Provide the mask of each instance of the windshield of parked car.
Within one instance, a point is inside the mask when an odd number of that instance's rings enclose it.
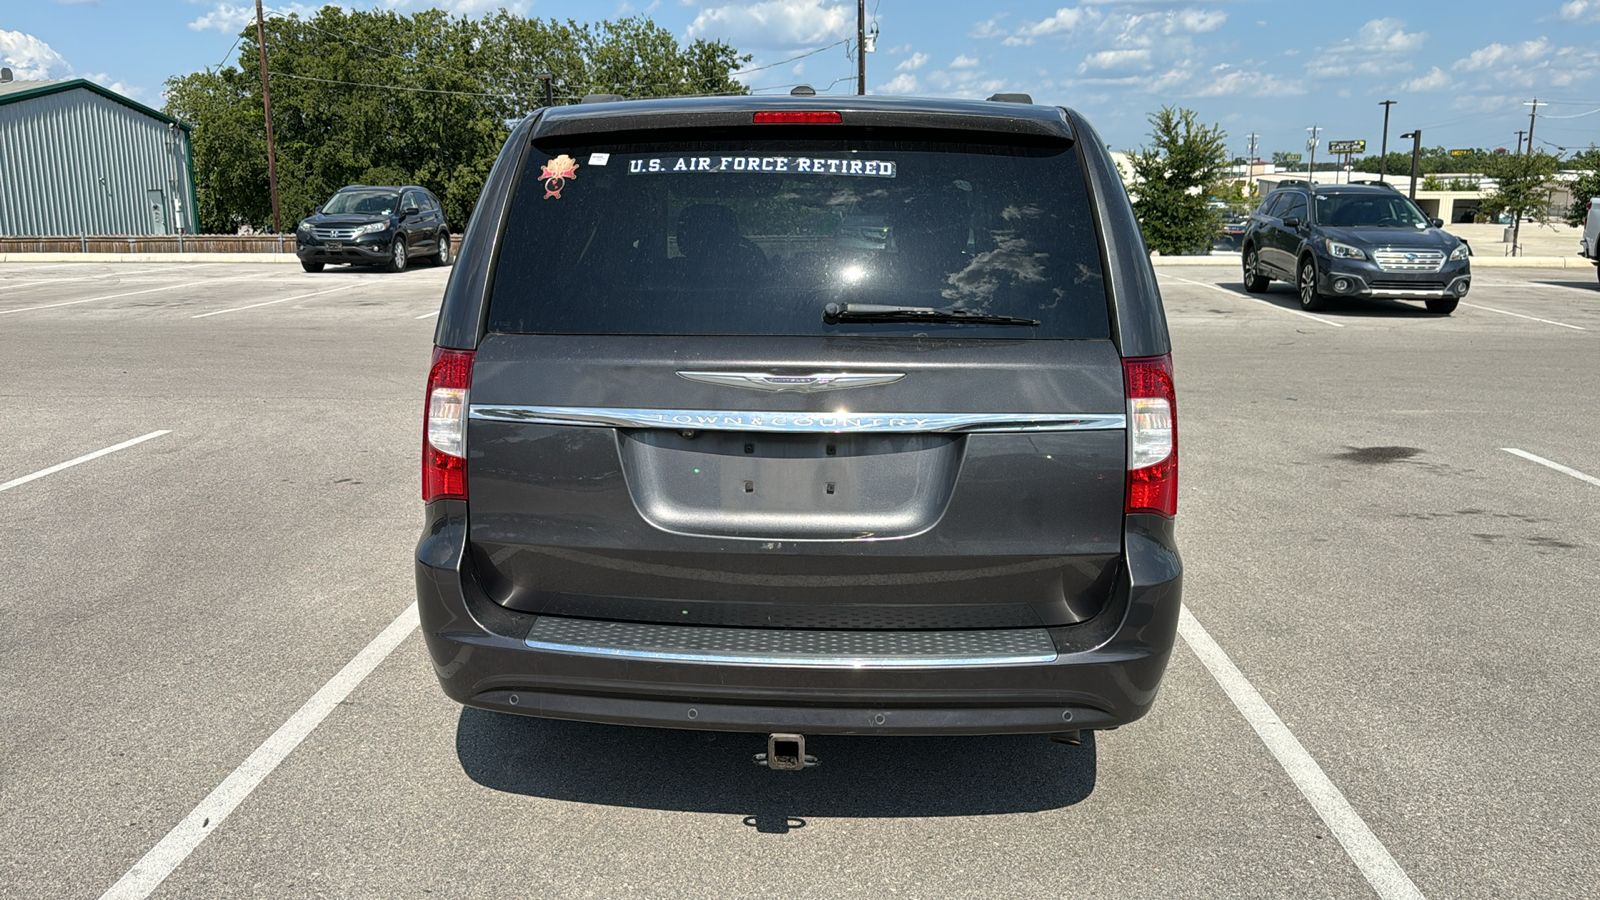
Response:
[[[336,193],[324,206],[322,210],[323,214],[364,214],[376,216],[391,215],[398,204],[399,194],[393,191],[369,190],[355,190]]]
[[[1076,150],[1062,146],[884,140],[758,140],[733,132],[728,139],[601,145],[537,145],[532,149],[504,230],[490,306],[490,330],[509,333],[827,335],[1104,339],[1109,336],[1109,317],[1097,235]],[[910,306],[968,311],[969,316],[863,318],[823,315],[829,304]],[[996,316],[1040,321],[1037,328],[1009,327]]]
[[[1400,195],[1388,196],[1364,194],[1317,194],[1316,199],[1316,220],[1318,224],[1337,227],[1372,227],[1429,228],[1429,221],[1409,199]]]

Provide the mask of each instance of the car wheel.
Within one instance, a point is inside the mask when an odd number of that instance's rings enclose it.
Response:
[[[317,273],[323,271],[325,263],[302,261],[301,264],[304,271],[308,273]]]
[[[1327,300],[1319,292],[1317,286],[1317,276],[1314,258],[1306,257],[1301,264],[1299,272],[1299,297],[1302,308],[1308,311],[1317,311],[1327,308]]]
[[[450,238],[448,233],[441,233],[438,238],[439,242],[439,250],[432,260],[433,264],[439,266],[447,266],[451,264],[452,260]]]
[[[1252,248],[1245,253],[1243,261],[1243,281],[1245,290],[1250,293],[1261,293],[1268,289],[1271,279],[1261,274],[1259,268],[1258,253],[1256,249]]]
[[[1429,299],[1425,301],[1426,308],[1429,312],[1444,315],[1448,315],[1454,312],[1457,308],[1460,302],[1458,298],[1444,298],[1442,299]]]
[[[408,263],[407,246],[404,238],[398,236],[394,239],[390,258],[384,267],[385,271],[393,273],[404,271]]]

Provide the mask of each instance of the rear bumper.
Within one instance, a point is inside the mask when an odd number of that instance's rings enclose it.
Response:
[[[475,583],[466,554],[466,505],[446,500],[428,507],[429,525],[417,547],[416,572],[421,620],[431,661],[446,693],[463,704],[488,710],[550,718],[642,726],[729,731],[904,735],[1034,733],[1114,727],[1141,718],[1153,703],[1172,648],[1181,597],[1181,566],[1170,521],[1152,516],[1129,517],[1125,563],[1115,595],[1098,615],[1078,625],[1048,629],[1056,659],[1043,663],[950,668],[882,668],[729,664],[584,655],[531,648],[526,640],[539,616],[512,611],[492,602]]]

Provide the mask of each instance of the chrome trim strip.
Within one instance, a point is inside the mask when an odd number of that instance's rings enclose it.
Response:
[[[473,420],[573,426],[780,433],[1000,433],[1125,430],[1126,414],[1059,414],[995,413],[987,414],[945,413],[771,412],[664,409],[607,408],[474,404],[469,409]]]
[[[523,642],[529,649],[592,657],[713,665],[865,669],[962,668],[1052,664],[1059,657],[1046,629],[1038,628],[958,632],[895,632],[740,629],[605,622],[544,616],[537,621]]]
[[[756,372],[677,371],[678,376],[691,381],[716,385],[776,392],[792,392],[811,393],[891,384],[904,379],[905,373],[864,373],[832,372],[792,375]]]

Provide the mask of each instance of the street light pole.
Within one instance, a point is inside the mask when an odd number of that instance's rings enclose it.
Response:
[[[282,234],[275,161],[275,152],[269,91],[267,58],[265,48],[262,0],[256,0],[257,37],[260,62],[260,73],[263,95],[270,193],[274,233]]]
[[[1309,151],[1307,183],[1310,184],[1314,181],[1314,164],[1316,147],[1320,132],[1320,126],[1314,125],[1306,129],[1311,135],[1307,143],[1307,147]]]
[[[1409,198],[1415,201],[1419,173],[1420,155],[1420,148],[1422,136],[1422,130],[1418,129],[1413,132],[1401,135],[1402,139],[1409,138],[1413,139],[1412,164],[1411,168]]]
[[[1379,103],[1385,107],[1380,162],[1380,182],[1386,183],[1387,141],[1387,135],[1390,117],[1390,109],[1398,101],[1386,100]]]

